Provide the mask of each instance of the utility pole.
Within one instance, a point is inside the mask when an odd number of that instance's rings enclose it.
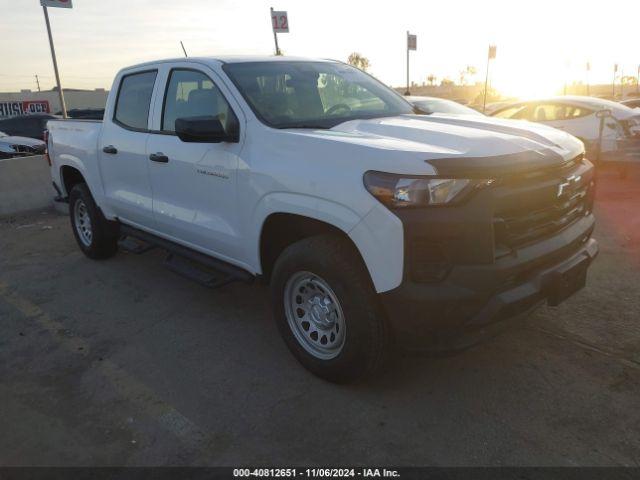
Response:
[[[616,75],[618,68],[618,63],[614,64],[613,74],[612,85],[612,100],[616,99],[615,98],[615,81]]]
[[[39,93],[41,90],[41,88],[40,87],[38,75],[36,73],[35,77],[37,85],[38,91]]]
[[[47,7],[43,5],[43,9],[45,20],[50,46],[55,75],[59,96],[63,118],[68,118],[64,96],[63,90],[61,85],[57,62],[53,40],[51,30]]]
[[[636,94],[640,95],[640,64],[639,64],[637,69],[636,86]]]

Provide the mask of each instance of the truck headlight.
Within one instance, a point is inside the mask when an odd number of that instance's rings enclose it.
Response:
[[[473,190],[479,187],[489,185],[494,180],[484,180],[401,175],[373,171],[369,171],[364,174],[364,185],[371,194],[382,203],[391,208],[398,208],[445,205],[458,203],[463,199]]]

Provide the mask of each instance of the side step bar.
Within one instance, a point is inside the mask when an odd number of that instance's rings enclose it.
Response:
[[[214,258],[173,242],[124,224],[120,224],[120,231],[121,235],[139,240],[151,246],[134,253],[142,253],[154,247],[158,247],[169,252],[165,264],[168,268],[177,273],[208,287],[216,288],[234,281],[240,281],[249,283],[253,281],[255,276],[243,269],[218,259]]]

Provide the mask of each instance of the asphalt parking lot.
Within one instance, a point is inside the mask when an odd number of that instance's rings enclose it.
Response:
[[[459,355],[447,357],[400,356],[378,379],[354,386],[337,386],[318,380],[297,364],[284,345],[272,320],[266,286],[237,284],[212,291],[175,275],[162,266],[162,253],[156,251],[140,256],[122,253],[107,262],[88,261],[76,246],[66,217],[49,211],[0,220],[0,465],[372,465],[640,465],[640,170],[622,181],[613,172],[601,175],[596,209],[601,253],[591,271],[588,287],[556,309],[544,308],[533,314],[526,323]]]

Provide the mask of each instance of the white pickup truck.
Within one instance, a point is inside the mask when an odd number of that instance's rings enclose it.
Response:
[[[106,106],[104,122],[50,120],[48,144],[53,181],[60,200],[69,202],[72,229],[81,250],[92,259],[112,257],[120,246],[139,252],[152,245],[169,251],[168,266],[211,287],[258,277],[271,285],[274,316],[288,348],[307,369],[331,381],[348,382],[375,371],[392,340],[409,348],[454,348],[499,322],[522,315],[541,303],[557,304],[584,286],[588,267],[599,251],[593,238],[594,166],[584,158],[584,144],[564,132],[540,125],[478,116],[457,117],[418,115],[405,99],[364,72],[339,62],[283,57],[181,58],[123,68],[116,76]]]

